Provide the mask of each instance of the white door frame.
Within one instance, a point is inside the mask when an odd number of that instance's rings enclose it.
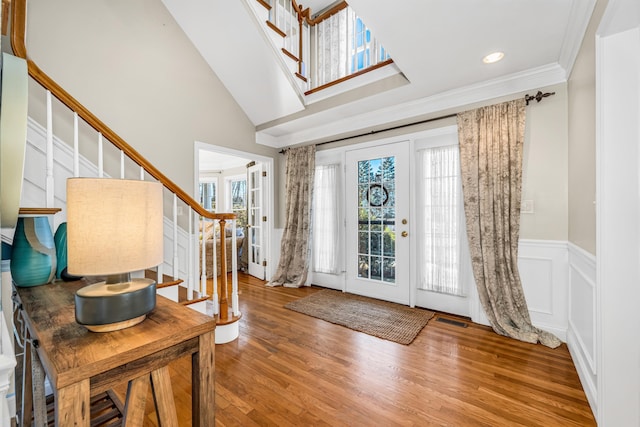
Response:
[[[247,239],[247,258],[248,266],[247,270],[250,275],[264,280],[266,273],[266,267],[263,265],[265,244],[263,218],[265,213],[263,209],[265,201],[264,192],[264,185],[266,180],[262,172],[266,170],[263,162],[256,162],[254,165],[247,168],[246,179],[246,184],[247,222],[250,226],[245,237]],[[255,187],[252,183],[252,173],[258,175]],[[256,244],[253,237],[256,237],[258,250],[254,251]],[[259,213],[254,216],[254,209],[252,205],[256,205],[255,209]],[[258,252],[258,259],[254,261],[253,256]]]
[[[638,340],[638,321],[634,319],[640,299],[640,270],[637,263],[640,258],[640,117],[640,5],[637,0],[610,0],[596,35],[596,281],[596,351],[597,405],[596,412],[598,424],[604,426],[640,426],[640,344]]]
[[[267,262],[266,271],[266,281],[270,280],[275,270],[276,265],[273,265],[273,255],[271,249],[274,235],[274,205],[273,200],[274,190],[274,158],[220,146],[205,143],[196,141],[194,144],[194,194],[198,194],[199,176],[199,150],[203,150],[246,158],[263,163],[267,174],[264,190],[264,211],[268,220],[263,235],[265,240],[264,249],[264,256]]]
[[[355,189],[356,196],[344,204],[346,223],[353,226],[354,230],[347,230],[346,243],[347,279],[346,288],[351,292],[382,299],[403,304],[411,304],[412,282],[410,278],[413,267],[409,258],[412,252],[413,233],[409,233],[409,227],[413,228],[414,219],[412,214],[411,199],[411,177],[409,171],[403,168],[411,169],[413,144],[406,137],[401,140],[390,144],[378,145],[374,147],[358,148],[350,147],[345,152],[345,163],[346,167],[345,182],[345,199],[348,194],[354,194],[346,189]],[[354,219],[358,217],[358,207],[355,203],[359,201],[358,189],[358,169],[349,169],[349,164],[355,167],[351,161],[347,164],[346,159],[351,155],[353,161],[372,158],[388,157],[391,152],[396,159],[396,169],[395,192],[397,199],[394,208],[396,212],[395,223],[396,248],[396,259],[402,266],[396,265],[394,283],[388,283],[375,280],[361,279],[356,271],[358,239],[358,226]],[[409,220],[407,225],[401,224],[400,220]],[[370,286],[371,281],[378,285]]]

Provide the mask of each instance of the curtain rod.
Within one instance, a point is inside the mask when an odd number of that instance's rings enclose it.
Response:
[[[455,113],[446,115],[414,122],[396,126],[372,131],[355,135],[344,137],[314,144],[317,147],[323,145],[360,137],[394,130],[440,120],[456,117],[458,113]],[[544,98],[555,94],[555,92],[551,92],[543,93],[539,91],[534,95],[526,94],[524,97],[527,107],[530,101],[536,100],[539,103]],[[287,149],[283,149],[278,152],[283,155]]]

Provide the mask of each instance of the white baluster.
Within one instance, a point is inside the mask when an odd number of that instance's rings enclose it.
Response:
[[[103,141],[103,136],[101,132],[99,132],[98,135],[98,177],[103,179],[104,175],[104,162]]]
[[[159,284],[163,283],[164,274],[163,271],[163,263],[162,263],[157,266],[157,284]]]
[[[188,233],[187,256],[187,287],[189,292],[192,293],[194,290],[194,281],[193,270],[194,272],[193,263],[193,215],[190,207],[187,205],[188,213]]]
[[[73,144],[74,149],[73,156],[73,171],[74,177],[80,177],[79,164],[79,139],[78,114],[74,112],[74,121],[73,140]]]
[[[232,309],[234,316],[238,316],[240,313],[239,306],[238,287],[237,264],[237,247],[236,224],[236,220],[233,220],[231,225],[232,231]]]
[[[164,264],[164,250],[163,253],[163,259],[161,263],[157,266],[157,284],[160,284],[164,282],[164,274],[163,270]],[[165,239],[164,236],[164,224],[163,227],[163,238],[162,236],[163,242],[163,248],[164,246]]]
[[[140,180],[143,181],[144,181],[145,177],[145,172],[144,167],[141,166],[140,169]]]
[[[178,195],[174,194],[173,199],[173,276],[174,280],[179,277],[178,266],[179,268],[178,249],[178,231],[177,208],[177,196]]]
[[[120,153],[120,178],[123,179],[125,178],[125,155],[124,151],[121,150]]]
[[[201,249],[200,247],[201,255],[201,260],[200,264],[201,274],[200,273],[201,281],[201,291],[205,291],[202,293],[206,293],[206,283],[207,279],[206,270],[206,248],[204,232],[206,224],[206,220],[203,216],[200,220],[201,222],[200,224],[201,228],[200,233],[200,237]],[[216,300],[214,297],[214,314],[217,314],[216,308]]]
[[[217,240],[220,240],[221,244],[223,244],[224,238],[222,235],[219,239],[215,234],[216,224],[217,221],[219,228],[219,221],[215,220],[214,223],[214,234],[212,248],[212,272],[213,292],[214,310],[214,314],[219,314],[220,306],[219,302],[218,285],[218,276],[217,253]]]
[[[46,102],[47,123],[46,138],[46,180],[45,187],[46,207],[54,207],[55,199],[55,187],[53,171],[54,167],[53,136],[52,95],[50,91],[47,91]],[[50,218],[51,222],[54,218]]]
[[[350,64],[351,50],[349,44],[349,38],[345,37],[346,48],[345,51],[345,59],[343,63],[345,68],[345,75],[349,74],[351,69]],[[347,36],[350,32],[350,28],[354,24],[350,21],[348,13],[344,13],[344,20],[345,22],[344,27]]]

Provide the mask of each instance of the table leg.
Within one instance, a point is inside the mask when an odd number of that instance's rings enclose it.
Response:
[[[55,404],[56,418],[55,427],[74,426],[90,427],[90,379],[85,379],[58,390],[56,395]],[[36,420],[36,426],[47,425],[45,424],[38,424]]]
[[[146,400],[149,384],[149,374],[145,374],[128,382],[128,386],[122,426],[141,426],[144,420]]]
[[[32,381],[31,358],[31,346],[30,342],[26,340],[22,336],[24,344],[22,374],[21,399],[20,415],[21,417],[21,426],[26,427],[32,427],[33,397]]]
[[[30,351],[31,355],[32,386],[33,390],[32,394],[33,398],[33,412],[34,424],[37,426],[43,426],[47,425],[47,414],[45,390],[45,372],[38,356],[36,347],[32,343]]]
[[[192,423],[193,427],[206,427],[215,425],[215,342],[214,331],[199,336],[199,351],[192,356]]]
[[[165,427],[178,427],[178,423],[174,397],[172,391],[170,375],[168,367],[164,366],[151,372],[152,388],[160,426]]]

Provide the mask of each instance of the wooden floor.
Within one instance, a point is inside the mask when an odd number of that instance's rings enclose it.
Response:
[[[488,328],[470,323],[466,328],[439,322],[436,318],[452,316],[436,315],[409,346],[389,342],[282,308],[285,303],[315,292],[321,288],[286,289],[265,287],[263,282],[240,274],[240,300],[242,315],[239,340],[216,347],[216,426],[223,426],[586,426],[596,425],[566,346],[553,350],[540,345],[526,344],[496,335]],[[183,359],[170,366],[181,426],[190,426],[190,364],[188,359]],[[146,426],[156,426],[153,400],[148,397]]]

